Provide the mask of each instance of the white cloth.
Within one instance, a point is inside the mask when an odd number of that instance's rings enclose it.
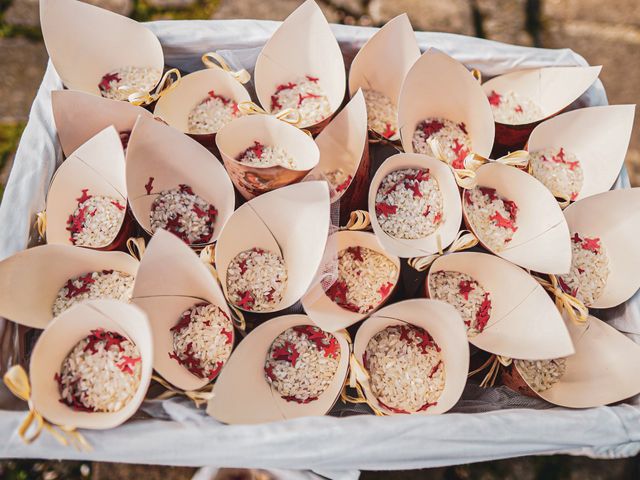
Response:
[[[225,426],[192,407],[188,401],[175,399],[158,402],[147,402],[144,409],[156,418],[133,420],[113,430],[83,432],[95,449],[89,453],[63,447],[45,432],[34,446],[23,445],[15,432],[25,412],[0,410],[0,458],[17,457],[83,459],[153,464],[288,469],[313,469],[333,478],[357,478],[357,469],[387,470],[432,467],[535,454],[568,453],[608,458],[634,456],[640,451],[640,410],[637,406],[621,405],[583,410],[548,408],[547,404],[524,399],[502,388],[479,391],[470,385],[453,413],[437,416],[398,416],[385,418],[366,416],[306,418],[253,426]],[[31,111],[0,210],[0,259],[27,247],[34,214],[43,208],[47,186],[61,157],[51,111],[50,90],[61,88],[61,81],[50,64]],[[209,50],[221,50],[231,62],[247,67],[278,24],[274,22],[235,20],[231,21],[167,21],[150,23],[149,27],[158,35],[163,45],[167,64],[189,71],[199,69],[199,56]],[[449,34],[417,33],[421,48],[437,47],[471,67],[480,69],[486,77],[517,69],[554,65],[586,65],[585,60],[570,50],[549,50],[510,46],[494,42]],[[607,313],[607,319],[623,331],[640,336],[639,300],[637,296],[624,306]],[[333,26],[348,62],[375,29],[358,27]],[[608,103],[601,82],[597,82],[579,101],[579,105],[600,105]],[[628,179],[623,171],[617,186],[628,186]]]

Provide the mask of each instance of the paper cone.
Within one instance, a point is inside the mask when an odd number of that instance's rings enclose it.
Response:
[[[127,66],[146,67],[155,69],[158,73],[154,86],[159,82],[164,66],[164,59],[161,45],[155,35],[147,28],[135,21],[106,10],[75,0],[41,0],[40,5],[40,15],[42,32],[47,50],[54,66],[66,87],[72,90],[78,90],[100,96],[98,85],[104,75],[116,69]]]
[[[325,173],[341,168],[350,179],[341,185],[339,191],[330,185],[331,201],[334,202],[342,198],[345,192],[349,190],[349,204],[366,203],[366,186],[368,182],[368,168],[358,177],[361,163],[364,156],[368,161],[367,121],[366,105],[361,91],[358,91],[344,108],[324,129],[315,140],[320,152],[319,164],[310,172],[309,177],[321,179],[325,177]],[[354,182],[354,189],[348,189]]]
[[[371,89],[384,94],[397,106],[403,81],[411,67],[420,56],[420,51],[409,19],[406,13],[398,16],[389,21],[364,44],[355,57],[351,65],[349,73],[349,90],[351,97],[360,89]],[[388,139],[395,141],[400,138],[399,131]]]
[[[634,117],[635,105],[614,105],[584,108],[561,114],[538,125],[531,134],[527,148],[531,153],[548,149],[558,150],[562,148],[568,152],[575,154],[583,171],[584,179],[582,187],[577,196],[577,200],[609,190],[618,176],[623,165],[629,143]]]
[[[404,151],[408,153],[414,152],[412,139],[417,126],[423,120],[429,117],[444,118],[457,123],[463,122],[468,132],[473,152],[488,158],[491,152],[494,139],[493,115],[487,98],[478,82],[464,66],[449,56],[435,49],[430,49],[421,56],[410,69],[403,84],[398,104],[399,128]]]
[[[67,90],[51,91],[51,96],[54,118],[59,138],[64,154],[68,157],[83,144],[110,125],[114,126],[118,133],[130,133],[139,115],[151,118],[153,115],[146,109],[124,102],[104,98],[79,91]]]
[[[441,271],[453,271],[467,274],[475,280],[490,294],[491,304],[491,314],[488,322],[483,331],[474,336],[469,336],[469,342],[481,349],[494,354],[511,358],[548,359],[567,356],[575,352],[563,320],[553,301],[537,281],[522,269],[496,256],[477,252],[460,252],[441,256],[433,262],[425,283],[427,295],[433,297],[429,290],[431,274]]]
[[[546,187],[526,173],[516,168],[498,163],[491,163],[481,166],[476,172],[477,185],[484,187],[494,188],[499,196],[515,202],[518,208],[516,224],[517,230],[508,246],[497,252],[487,247],[480,237],[480,243],[495,254],[526,269],[544,273],[566,273],[570,270],[571,258],[571,245],[567,223],[556,200]],[[466,201],[462,201],[465,224],[473,231],[473,227],[467,217]]]
[[[329,212],[329,194],[326,182],[312,181],[284,187],[256,198],[242,205],[230,218],[223,230],[216,247],[215,258],[216,267],[225,295],[228,299],[227,282],[227,269],[234,258],[240,253],[255,247],[267,250],[282,256],[287,270],[288,280],[281,302],[269,311],[278,311],[289,307],[297,302],[309,288],[323,257],[330,223]]]
[[[516,150],[522,149],[526,143],[534,127],[543,120],[557,114],[566,108],[591,86],[598,77],[602,66],[593,67],[548,67],[516,71],[495,77],[482,85],[485,95],[489,95],[494,91],[500,94],[504,94],[512,91],[522,96],[530,99],[539,106],[543,114],[539,119],[529,123],[513,125],[496,122],[496,144],[495,151],[501,154]]]
[[[222,165],[206,148],[175,129],[155,120],[140,117],[136,124],[130,139],[126,157],[126,166],[127,188],[131,208],[137,221],[147,232],[151,234],[150,214],[152,203],[161,191],[176,188],[181,184],[189,185],[197,195],[215,207],[218,213],[214,226],[213,235],[209,243],[216,241],[224,225],[233,212],[235,204],[235,196],[232,184]],[[148,195],[145,186],[153,176],[152,193]]]
[[[52,318],[52,307],[59,291],[69,279],[94,271],[111,270],[120,271],[135,276],[139,263],[131,256],[121,252],[102,252],[63,245],[46,245],[28,249],[20,252],[0,262],[0,315],[20,324],[35,328],[45,328]]]
[[[30,368],[30,377],[32,389],[31,400],[35,409],[53,424],[69,426],[85,429],[106,429],[113,428],[123,423],[135,413],[144,399],[151,379],[153,358],[152,337],[147,316],[135,306],[113,300],[97,300],[74,306],[56,318],[41,334],[31,355]],[[76,411],[59,401],[60,395],[54,375],[59,373],[63,361],[76,344],[90,334],[91,330],[100,329],[119,333],[137,345],[141,356],[141,374],[140,383],[134,397],[118,412],[84,412]]]
[[[306,404],[285,401],[265,378],[264,363],[272,343],[276,337],[289,328],[300,325],[313,325],[309,317],[302,315],[287,315],[272,319],[260,325],[241,342],[232,355],[220,375],[214,388],[214,397],[208,402],[207,413],[221,422],[232,424],[255,424],[303,417],[324,415],[331,409],[340,394],[348,370],[350,346],[346,336],[342,333],[333,333],[340,345],[340,356],[338,368],[330,386],[316,400]]]
[[[249,94],[244,86],[235,79],[230,73],[218,68],[213,68],[194,72],[182,78],[177,86],[159,99],[154,108],[154,115],[161,118],[171,126],[190,136],[207,147],[215,147],[215,132],[203,134],[189,132],[188,119],[191,111],[208,96],[208,92],[213,90],[217,95],[221,95],[237,103],[247,102],[251,101]]]
[[[318,165],[320,155],[318,148],[311,138],[299,129],[269,115],[253,115],[238,118],[220,130],[216,137],[216,143],[226,168],[234,184],[244,198],[248,200],[264,193],[299,181]],[[266,146],[279,146],[286,150],[294,159],[296,163],[296,169],[291,169],[279,165],[267,167],[255,166],[242,163],[236,160],[246,149],[254,145],[256,141]]]
[[[317,126],[323,125],[340,106],[344,97],[346,85],[346,77],[343,57],[339,46],[321,10],[313,0],[307,0],[288,17],[273,34],[262,50],[257,59],[254,73],[257,96],[264,110],[271,111],[271,97],[278,86],[308,75],[319,78],[319,83],[328,99],[332,114]],[[314,127],[314,125],[300,125],[300,127]]]
[[[462,216],[462,211],[459,191],[455,179],[449,166],[440,161],[425,155],[403,153],[392,155],[378,169],[370,184],[368,199],[370,219],[373,230],[383,247],[392,254],[404,258],[430,255],[439,251],[438,236],[440,239],[440,246],[444,249],[454,241],[458,233]],[[443,198],[443,223],[434,233],[426,237],[418,239],[400,239],[392,237],[384,232],[377,219],[375,208],[375,199],[377,191],[385,176],[394,171],[407,168],[419,168],[428,169],[437,181]]]
[[[354,343],[354,354],[356,359],[362,363],[363,355],[371,338],[381,331],[390,326],[409,324],[424,329],[429,333],[441,349],[442,358],[444,365],[446,379],[444,389],[436,404],[424,411],[411,413],[417,415],[431,415],[444,413],[452,408],[458,401],[466,383],[469,366],[469,349],[464,325],[457,311],[450,305],[440,301],[423,299],[411,299],[394,304],[381,309],[363,323],[357,332]],[[363,379],[358,381],[363,388],[367,400],[377,408],[389,415],[395,415],[380,404],[370,388],[369,382]]]
[[[321,284],[316,284],[302,299],[302,306],[313,322],[325,331],[334,332],[346,328],[371,315],[391,298],[399,280],[400,268],[400,259],[385,251],[375,235],[367,232],[341,231],[332,235],[330,239],[336,241],[336,250],[339,252],[350,247],[364,247],[382,254],[394,263],[397,269],[397,274],[393,282],[393,289],[386,298],[370,312],[363,314],[350,311],[339,306],[326,295]]]
[[[175,326],[183,312],[199,303],[205,302],[215,305],[231,318],[230,312],[221,289],[205,265],[189,247],[177,237],[164,230],[159,230],[152,238],[143,256],[136,279],[132,302],[144,310],[148,316],[153,336],[153,347],[156,354],[154,358],[154,369],[170,383],[185,391],[198,390],[210,381],[195,376],[168,355],[173,351],[173,333],[169,330]]]
[[[566,358],[566,370],[557,383],[545,391],[536,394],[552,404],[572,408],[590,408],[618,402],[640,393],[640,378],[635,367],[640,366],[640,346],[612,327],[591,315],[587,324],[578,326],[567,321],[567,325],[575,345],[576,353]],[[525,378],[519,373],[517,361],[510,372],[528,388]]]
[[[581,237],[600,238],[607,254],[609,266],[609,274],[603,291],[593,304],[587,306],[595,308],[608,308],[616,306],[631,298],[640,287],[640,278],[637,273],[640,269],[640,252],[638,251],[636,239],[640,237],[640,187],[606,192],[583,199],[569,206],[564,212],[571,234],[578,233]]]
[[[89,195],[101,195],[113,198],[126,208],[127,202],[124,154],[119,136],[114,127],[110,126],[99,133],[78,149],[59,167],[54,176],[47,196],[46,209],[47,214],[46,231],[47,243],[73,245],[70,239],[70,233],[67,229],[69,216],[73,214],[78,206],[78,199],[86,188]],[[106,248],[116,243],[121,244],[124,240],[120,234],[127,215],[123,215],[120,230],[103,245],[99,245],[93,248]]]

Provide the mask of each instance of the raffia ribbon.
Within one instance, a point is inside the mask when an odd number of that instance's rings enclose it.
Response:
[[[41,239],[44,239],[46,234],[46,211],[40,211],[42,212],[37,212],[36,216],[35,227],[37,232]]]
[[[302,118],[300,112],[296,109],[288,108],[279,112],[273,116],[279,120],[283,121],[297,127],[300,123]],[[238,104],[238,108],[241,113],[245,115],[254,115],[258,114],[267,115],[271,114],[253,102],[248,101],[246,102],[242,102]],[[309,132],[305,130],[302,131],[309,134]]]
[[[528,169],[529,165],[529,152],[525,150],[517,150],[506,155],[494,160],[487,158],[475,153],[470,153],[465,160],[465,166],[469,166],[470,169],[474,170],[487,163],[499,163],[510,166]]]
[[[551,274],[548,281],[540,277],[534,275],[533,277],[541,286],[555,297],[555,302],[556,306],[561,312],[565,312],[573,322],[579,325],[585,324],[588,320],[589,310],[579,299],[563,291],[560,287],[556,275]]]
[[[369,212],[362,210],[355,210],[350,213],[350,218],[343,230],[357,231],[366,230],[370,229],[371,222]]]
[[[136,260],[141,261],[143,255],[146,249],[146,243],[143,237],[129,237],[126,242],[127,248],[131,256],[135,258]]]
[[[476,175],[474,170],[468,168],[458,169],[454,169],[445,155],[440,143],[434,138],[427,139],[435,158],[441,161],[449,166],[453,174],[457,184],[464,189],[474,189],[477,183],[475,177]],[[465,168],[466,166],[466,158],[465,160]]]
[[[184,396],[192,400],[197,408],[206,403],[215,395],[212,390],[212,386],[208,385],[199,390],[189,391],[185,391],[173,386],[161,377],[153,374],[151,378],[164,387],[167,390],[153,399],[157,400],[161,400],[173,397],[174,396]]]
[[[467,230],[461,230],[458,234],[456,238],[449,247],[446,252],[443,252],[440,243],[438,245],[439,252],[431,255],[420,257],[414,257],[409,259],[408,263],[411,267],[420,272],[424,271],[438,258],[446,253],[452,253],[469,249],[477,245],[478,243],[478,238],[471,232]],[[437,237],[439,242],[441,237]]]
[[[31,400],[31,388],[28,376],[25,370],[19,365],[14,365],[7,371],[3,377],[3,381],[7,387],[15,396],[28,403],[29,408],[29,412],[18,428],[18,433],[22,441],[26,444],[30,444],[38,438],[43,429],[47,430],[59,443],[65,446],[73,445],[76,449],[88,451],[92,448],[83,435],[76,431],[75,427],[59,425],[54,425],[46,421],[40,413],[36,411]]]
[[[219,68],[232,75],[239,83],[244,84],[248,83],[251,77],[247,70],[243,69],[236,71],[232,70],[230,66],[226,62],[223,57],[216,52],[208,52],[202,55],[201,59],[204,65],[208,68]]]
[[[352,352],[349,360],[350,368],[349,379],[345,384],[341,393],[340,398],[345,402],[356,404],[367,404],[377,416],[383,416],[386,414],[378,408],[371,402],[367,399],[360,382],[369,381],[369,375],[361,362],[360,363]],[[347,393],[347,386],[357,391],[357,396],[352,396]]]
[[[497,355],[491,355],[483,365],[468,374],[468,378],[469,378],[489,367],[489,370],[480,384],[480,387],[485,388],[494,386],[499,374],[501,367],[509,367],[512,363],[512,359],[508,357]]]
[[[208,268],[216,281],[221,282],[215,268],[215,245],[211,244],[204,247],[201,251],[199,256],[202,261]],[[232,304],[228,302],[228,305],[232,312],[232,320],[235,327],[243,332],[246,332],[246,321],[242,312]]]
[[[155,89],[154,93],[141,91],[125,85],[118,87],[118,90],[129,92],[128,98],[127,100],[134,105],[139,106],[151,104],[176,87],[181,79],[181,75],[178,69],[174,68],[167,71],[163,76]],[[175,75],[176,79],[171,81],[170,77]]]

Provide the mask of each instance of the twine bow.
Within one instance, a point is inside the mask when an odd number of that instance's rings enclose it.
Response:
[[[342,390],[340,396],[344,403],[345,402],[356,404],[367,404],[377,416],[383,416],[386,414],[375,406],[367,399],[360,382],[369,381],[369,375],[362,363],[351,352],[349,361],[350,369],[349,377]],[[347,386],[357,391],[357,396],[352,396],[347,393]]]
[[[164,387],[167,390],[153,399],[160,400],[170,398],[174,396],[184,396],[192,400],[197,408],[206,403],[214,396],[211,386],[208,385],[199,390],[189,391],[182,390],[170,384],[160,376],[152,375],[152,379]]]
[[[357,231],[368,230],[371,224],[369,212],[362,210],[355,210],[350,213],[350,218],[345,227],[343,227],[344,230]]]
[[[236,71],[232,70],[221,55],[216,52],[208,52],[202,55],[201,59],[204,65],[208,68],[219,68],[233,76],[239,83],[244,84],[248,83],[251,77],[247,70],[243,69]]]
[[[475,171],[469,168],[466,168],[466,162],[468,157],[464,159],[465,169],[456,169],[451,165],[442,148],[440,143],[434,137],[427,140],[435,158],[441,161],[449,166],[453,174],[457,184],[464,189],[471,189],[476,186]]]
[[[489,370],[480,384],[481,388],[493,387],[497,379],[499,373],[502,367],[509,367],[512,363],[512,359],[508,357],[497,355],[491,355],[483,365],[468,374],[468,378],[469,378],[484,370],[485,368],[489,367]]]
[[[512,166],[517,168],[528,169],[529,165],[529,152],[525,150],[517,150],[506,155],[494,160],[487,158],[475,153],[470,153],[465,159],[465,166],[467,166],[474,171],[482,165],[489,163],[500,163],[508,166]]]
[[[478,244],[478,239],[473,233],[467,230],[461,230],[458,234],[456,238],[449,247],[446,252],[447,254],[470,249]],[[436,259],[445,254],[441,247],[440,241],[440,237],[437,236],[439,252],[427,256],[419,257],[414,257],[409,259],[408,263],[411,267],[420,272],[425,271]]]
[[[41,239],[45,239],[46,229],[46,211],[40,211],[42,212],[37,212],[36,216],[35,227],[37,232]]]
[[[143,255],[146,249],[146,243],[143,237],[129,237],[126,242],[127,248],[131,256],[135,258],[136,260],[141,261]]]
[[[151,104],[176,87],[181,79],[181,75],[178,69],[174,68],[167,71],[163,76],[155,89],[154,93],[142,91],[125,85],[118,87],[118,90],[128,92],[128,96],[127,100],[134,105],[139,106]],[[175,80],[170,79],[175,74]]]
[[[300,123],[302,118],[300,112],[296,109],[288,108],[283,110],[282,110],[273,116],[279,120],[283,121],[297,127]],[[238,108],[241,113],[245,115],[254,115],[258,114],[267,115],[271,114],[253,102],[248,101],[238,103]]]
[[[207,267],[217,282],[221,282],[215,268],[215,244],[211,244],[204,247],[201,251],[199,256],[202,261]],[[246,332],[246,321],[242,312],[229,302],[228,305],[232,312],[232,321],[235,327],[241,331]]]
[[[565,312],[573,322],[579,325],[585,324],[588,320],[589,310],[579,299],[563,291],[560,287],[556,275],[549,275],[549,281],[534,275],[534,279],[536,279],[541,286],[555,297],[555,302],[556,306],[561,312]]]
[[[26,444],[30,444],[38,438],[43,429],[46,429],[57,441],[64,446],[74,445],[75,449],[89,451],[91,447],[82,434],[76,431],[75,427],[60,425],[54,425],[46,421],[40,413],[36,411],[31,400],[31,388],[28,376],[24,369],[19,365],[14,365],[7,371],[3,377],[3,381],[7,387],[15,396],[28,403],[29,408],[29,412],[18,428],[18,433],[22,441]]]

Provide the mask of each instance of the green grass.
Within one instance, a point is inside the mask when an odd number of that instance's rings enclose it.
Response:
[[[159,19],[174,19],[178,20],[189,19],[209,19],[219,4],[219,0],[198,0],[191,5],[181,8],[164,8],[154,7],[144,0],[134,0],[134,8],[130,17],[138,21],[149,21]]]
[[[23,131],[25,124],[21,122],[0,124],[0,173],[3,171],[10,157],[15,151]],[[1,202],[4,190],[4,185],[0,180],[0,202]]]

